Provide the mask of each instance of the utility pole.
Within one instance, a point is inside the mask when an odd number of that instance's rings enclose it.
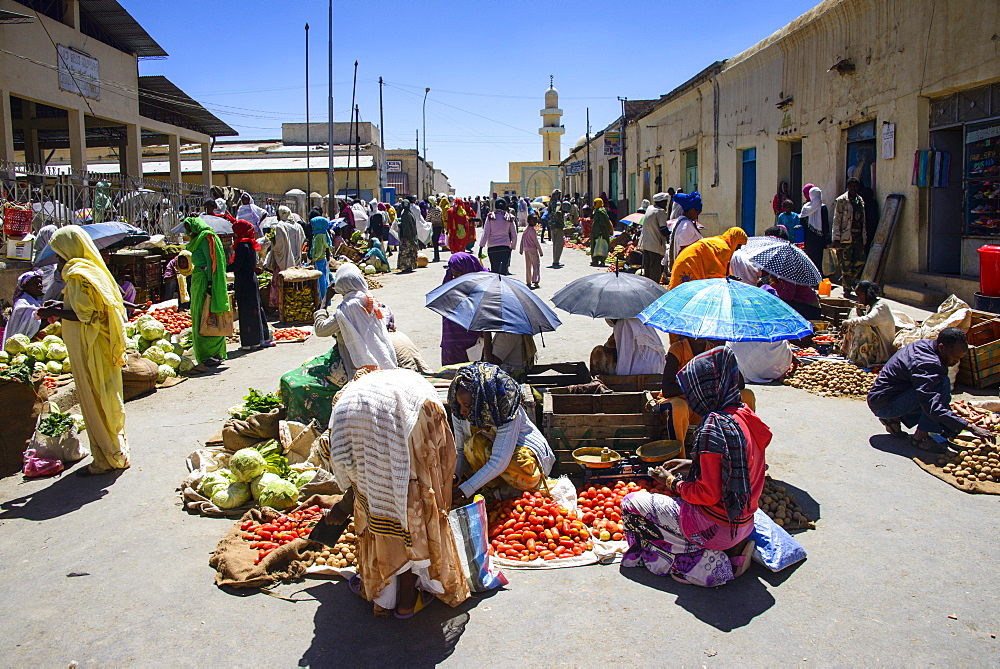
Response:
[[[356,88],[358,63],[357,59],[354,64],[354,70],[352,92],[352,101],[351,105],[352,117],[352,124],[350,130],[351,134],[350,136],[352,140],[355,140],[357,136],[357,121],[355,117],[356,107]],[[347,180],[345,183],[345,195],[349,194],[349,180],[350,172],[348,171],[347,174]],[[348,162],[348,170],[349,170],[349,160]]]
[[[420,154],[420,130],[416,129],[416,165],[417,187],[412,194],[419,196],[419,194],[421,187],[421,177]]]
[[[620,127],[621,155],[620,160],[621,199],[625,199],[625,205],[624,209],[630,211],[628,207],[627,177],[626,154],[626,107],[627,97],[619,97],[618,98],[622,106],[622,113]]]
[[[590,132],[589,111],[589,107],[586,108],[586,139],[587,153],[586,157],[587,161],[587,189],[585,199],[588,201],[592,199],[591,195],[593,191],[592,181],[591,160],[591,143]]]
[[[306,89],[305,93],[306,135],[307,189],[307,202],[311,203],[311,192],[310,151],[310,128],[309,123],[310,119],[309,110],[310,107],[309,102],[309,24],[305,23],[305,83]]]
[[[336,216],[335,204],[336,199],[334,163],[334,121],[333,64],[333,0],[329,0],[329,11],[328,16],[329,30],[328,53],[328,199],[328,215],[332,218]]]
[[[426,153],[426,143],[427,139],[426,126],[426,107],[427,97],[431,89],[426,86],[422,107],[423,148],[423,160],[425,172],[427,168]],[[420,199],[426,200],[426,191],[425,184],[421,181],[421,190]]]
[[[382,189],[385,184],[385,141],[384,124],[383,101],[383,80],[381,76],[379,79],[379,116],[380,144],[381,154],[380,163],[378,167],[379,181],[379,190],[376,199],[382,201]]]
[[[355,114],[355,129],[356,133],[355,152],[356,189],[356,198],[360,200],[361,199],[360,192],[360,132],[359,128],[360,124],[360,117],[358,105],[356,105],[354,110]]]

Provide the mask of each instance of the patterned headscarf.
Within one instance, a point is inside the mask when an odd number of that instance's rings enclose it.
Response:
[[[691,453],[692,463],[687,480],[694,481],[701,476],[700,457],[702,453],[713,453],[721,455],[721,469],[723,500],[733,533],[750,500],[751,487],[747,455],[747,439],[740,425],[728,410],[741,408],[740,377],[736,357],[728,347],[720,346],[696,356],[678,373],[677,378],[692,411],[704,417],[695,432],[695,441]]]
[[[461,409],[457,399],[457,390],[462,389],[470,393],[472,397],[472,407],[468,420],[472,426],[481,429],[499,428],[513,420],[521,405],[521,390],[519,384],[506,372],[497,366],[486,362],[476,362],[459,369],[449,388],[447,405],[455,418],[462,418]]]
[[[12,303],[16,303],[21,296],[25,294],[24,286],[32,279],[36,277],[43,277],[43,270],[39,269],[34,269],[23,273],[18,277],[12,299]]]

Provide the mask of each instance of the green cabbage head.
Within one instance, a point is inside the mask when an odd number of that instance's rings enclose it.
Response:
[[[243,506],[249,502],[251,498],[250,488],[249,484],[240,482],[233,482],[224,488],[220,488],[211,496],[211,502],[221,509],[231,509]]]
[[[234,453],[230,460],[230,469],[236,481],[249,482],[259,477],[265,471],[266,463],[260,452],[252,448],[245,448]]]
[[[291,482],[279,478],[277,481],[272,481],[266,485],[260,493],[257,500],[260,506],[265,506],[273,508],[277,510],[284,510],[295,506],[298,502],[299,493],[297,487]]]

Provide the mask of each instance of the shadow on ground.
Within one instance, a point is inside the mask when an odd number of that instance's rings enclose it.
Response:
[[[99,500],[108,494],[108,488],[125,472],[115,472],[103,475],[82,477],[67,471],[57,478],[53,479],[50,485],[36,491],[0,504],[0,519],[20,518],[35,521],[49,520],[75,511],[88,504]]]
[[[475,595],[453,609],[437,600],[409,620],[373,617],[373,605],[351,592],[345,580],[323,583],[303,589],[320,603],[314,618],[315,629],[312,643],[299,660],[299,666],[332,666],[347,663],[354,666],[387,666],[428,667],[435,666],[451,656],[470,619],[469,611],[498,590]]]
[[[897,438],[887,434],[880,434],[869,437],[869,444],[875,449],[880,451],[910,459],[915,455],[922,452],[920,449],[910,446],[908,440]]]
[[[800,506],[807,517],[814,522],[820,521],[821,515],[821,505],[806,491],[781,479],[771,478],[775,483],[780,485],[785,488],[786,494],[790,494]],[[802,529],[788,529],[789,534],[793,534],[806,530]]]
[[[641,567],[629,568],[621,567],[620,571],[623,576],[635,582],[676,596],[675,603],[703,622],[723,632],[729,632],[745,626],[774,605],[775,601],[762,578],[772,585],[779,585],[795,570],[790,568],[781,574],[772,574],[756,563],[743,576],[719,588],[703,588],[692,585],[678,583],[669,577],[658,576]]]

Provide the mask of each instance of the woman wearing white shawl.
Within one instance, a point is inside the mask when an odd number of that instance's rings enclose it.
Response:
[[[350,580],[350,589],[375,605],[375,615],[387,615],[390,610],[398,619],[410,618],[436,597],[454,607],[469,597],[469,590],[447,514],[452,504],[452,480],[458,454],[445,410],[432,384],[410,369],[368,372],[348,384],[336,395],[330,421],[330,461],[337,483],[348,492],[344,501],[333,508],[324,522],[338,524],[346,521],[353,512],[357,541],[357,575]]]
[[[617,349],[616,375],[662,374],[665,360],[665,351],[657,331],[650,326],[642,323],[636,317],[614,321],[614,337]]]
[[[822,200],[822,190],[810,183],[803,187],[803,194],[808,198],[808,202],[802,208],[800,216],[804,224],[805,248],[806,253],[822,274],[823,260],[823,251],[830,242],[830,228],[828,212]]]
[[[314,329],[317,336],[334,336],[338,339],[339,349],[348,378],[352,378],[359,369],[397,369],[397,360],[394,348],[390,339],[381,306],[369,292],[365,278],[356,265],[346,263],[336,270],[333,290],[344,297],[332,315],[325,307],[314,313]]]
[[[237,212],[236,218],[244,220],[252,224],[257,234],[261,234],[261,221],[268,215],[266,210],[256,205],[252,197],[249,193],[244,192],[241,198],[241,204]]]

